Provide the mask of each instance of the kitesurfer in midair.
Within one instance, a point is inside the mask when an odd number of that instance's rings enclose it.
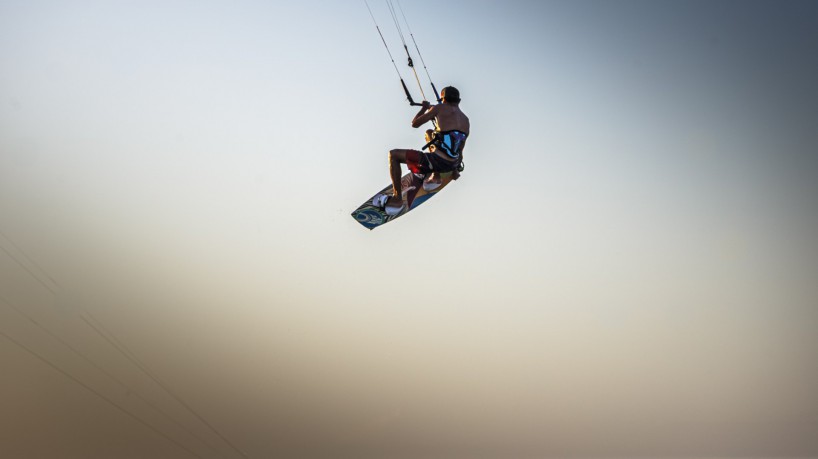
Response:
[[[423,101],[421,110],[417,113],[412,121],[412,127],[417,128],[430,121],[436,123],[436,130],[427,130],[426,134],[429,148],[429,153],[411,149],[394,149],[389,152],[389,166],[393,189],[393,193],[386,203],[386,207],[400,209],[404,206],[401,185],[401,163],[405,163],[412,172],[425,177],[424,188],[433,189],[440,185],[440,173],[453,172],[453,179],[457,179],[462,168],[463,148],[470,129],[469,119],[459,107],[460,95],[456,88],[449,86],[441,90],[442,103],[433,106],[427,101]]]

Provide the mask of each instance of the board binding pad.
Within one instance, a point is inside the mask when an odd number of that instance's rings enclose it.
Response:
[[[401,178],[402,195],[405,206],[400,212],[394,215],[389,215],[384,208],[373,204],[373,200],[381,195],[391,195],[392,185],[388,185],[357,208],[351,215],[359,223],[370,230],[396,219],[424,203],[448,185],[452,180],[453,172],[440,173],[441,185],[433,190],[429,191],[423,188],[423,179],[410,172]]]

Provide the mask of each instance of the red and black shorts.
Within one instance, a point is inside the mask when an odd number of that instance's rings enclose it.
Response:
[[[437,172],[442,173],[454,171],[457,167],[457,162],[450,162],[433,153],[427,153],[416,150],[406,150],[406,162],[408,167],[413,173],[425,175],[432,172]]]

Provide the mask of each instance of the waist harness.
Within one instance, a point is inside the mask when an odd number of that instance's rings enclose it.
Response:
[[[462,156],[461,154],[465,145],[465,141],[468,136],[468,134],[458,130],[451,130],[449,131],[435,131],[430,142],[423,146],[424,150],[433,145],[438,149],[443,152],[456,163],[456,166],[459,171],[463,170]]]

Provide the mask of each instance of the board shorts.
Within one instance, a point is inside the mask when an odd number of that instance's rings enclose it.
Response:
[[[413,173],[425,175],[432,172],[437,172],[442,173],[455,171],[458,165],[458,161],[451,162],[444,159],[434,153],[427,153],[416,150],[406,150],[406,162],[408,167]]]

